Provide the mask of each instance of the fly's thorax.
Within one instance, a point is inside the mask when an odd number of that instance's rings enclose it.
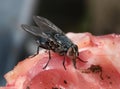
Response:
[[[77,58],[79,54],[78,50],[78,46],[74,44],[70,47],[69,48],[67,52],[67,56],[71,59],[76,59],[76,56]]]

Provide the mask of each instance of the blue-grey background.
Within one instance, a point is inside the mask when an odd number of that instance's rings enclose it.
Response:
[[[34,25],[34,23],[32,17],[36,15],[39,15],[47,18],[57,25],[59,27],[65,32],[90,32],[95,35],[100,35],[112,33],[120,33],[120,4],[119,6],[120,1],[118,0],[0,0],[0,85],[5,85],[5,79],[3,78],[4,74],[13,69],[14,66],[20,61],[30,55],[35,53],[37,45],[36,45],[34,40],[25,32],[21,28],[21,24],[30,24]]]

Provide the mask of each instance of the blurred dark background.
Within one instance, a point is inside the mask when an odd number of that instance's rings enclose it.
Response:
[[[59,27],[65,32],[90,32],[95,35],[101,35],[115,33],[120,33],[120,4],[119,6],[120,1],[118,0],[0,0],[0,85],[4,85],[5,83],[4,77],[3,79],[4,74],[13,69],[13,68],[18,62],[32,54],[36,53],[36,47],[37,47],[36,43],[25,31],[21,29],[21,24],[29,24],[34,25],[34,23],[32,17],[38,15],[38,16],[42,16],[48,19],[58,26]]]

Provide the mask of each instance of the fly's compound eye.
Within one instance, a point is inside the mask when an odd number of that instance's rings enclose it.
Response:
[[[78,46],[76,45],[72,45],[68,50],[67,54],[70,56],[77,57],[79,54],[78,50]]]
[[[75,51],[78,51],[78,47],[79,46],[75,45],[73,47]]]
[[[80,55],[79,54],[78,50],[78,46],[76,45],[74,45],[75,53],[76,56]]]

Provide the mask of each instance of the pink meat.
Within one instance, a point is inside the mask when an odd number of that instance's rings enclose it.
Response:
[[[63,60],[63,57],[58,55],[58,54],[51,52],[51,53],[52,58],[49,64],[45,70],[42,69],[48,60],[48,54],[49,53],[44,50],[40,51],[40,53],[36,56],[32,58],[28,58],[23,61],[18,63],[16,67],[11,71],[6,74],[5,76],[7,83],[5,87],[1,87],[0,89],[120,89],[120,35],[114,34],[107,35],[101,36],[94,36],[89,33],[68,33],[67,35],[74,43],[78,45],[79,49],[79,56],[82,60],[89,61],[86,63],[84,63],[78,60],[77,61],[77,69],[75,69],[70,59],[66,57],[66,60],[65,65],[67,70],[65,70],[62,64]],[[92,66],[91,68],[92,64],[96,69],[91,70]],[[99,65],[98,69],[95,67]]]

